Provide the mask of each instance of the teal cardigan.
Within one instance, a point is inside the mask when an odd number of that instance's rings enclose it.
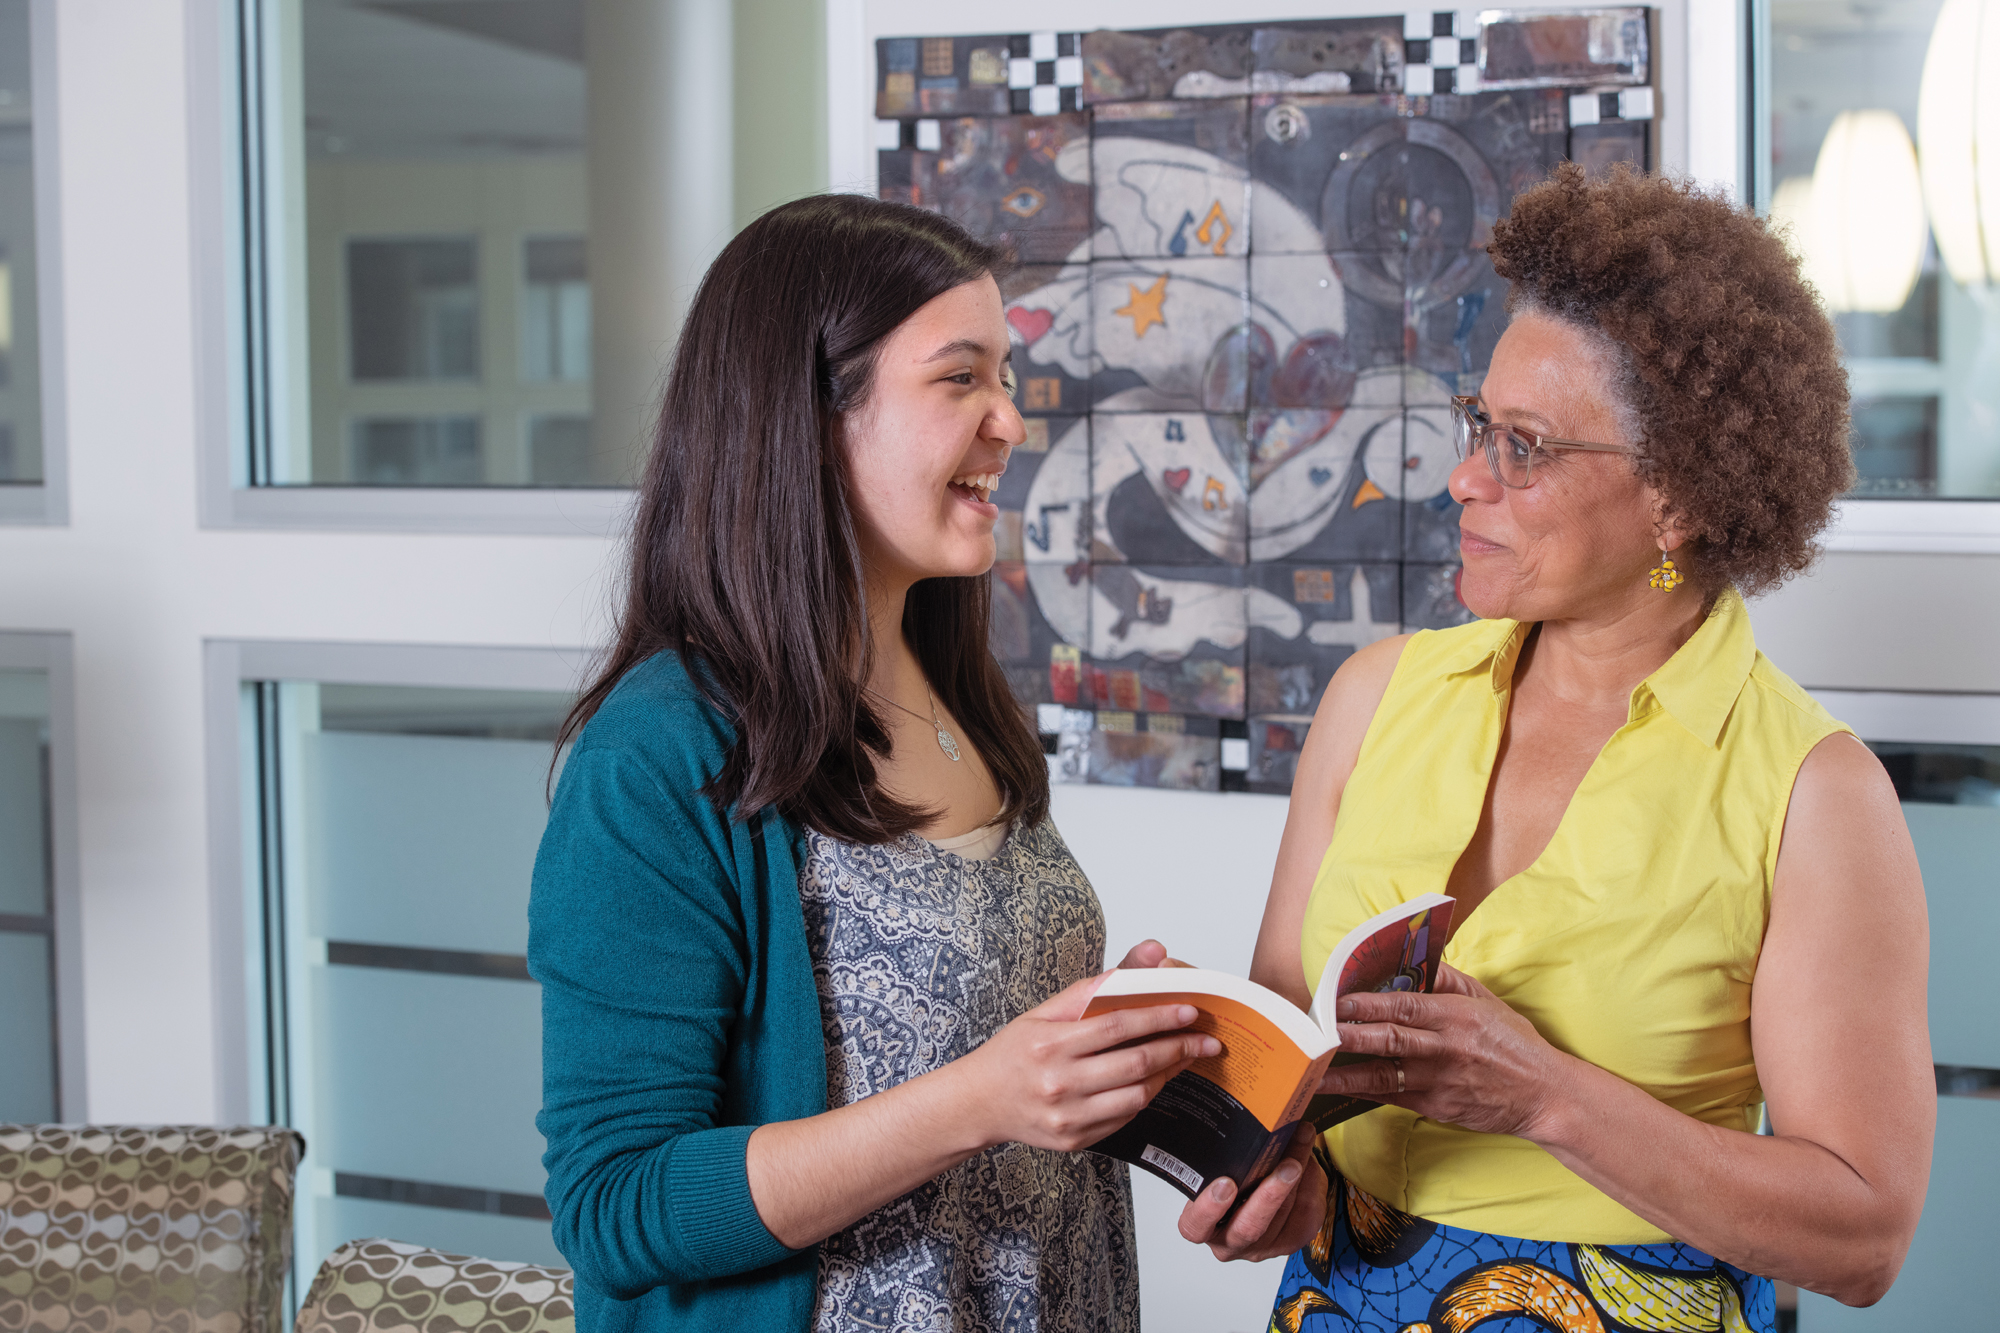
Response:
[[[578,1333],[714,1329],[807,1330],[816,1298],[817,1249],[789,1250],[762,1225],[748,1189],[745,1146],[755,1125],[816,1115],[826,1109],[826,1052],[797,886],[802,833],[771,811],[742,824],[721,815],[699,789],[720,769],[735,733],[701,697],[678,655],[663,652],[630,671],[584,728],[563,769],[533,872],[528,967],[543,992],[543,1133],[555,1243],[575,1269]]]

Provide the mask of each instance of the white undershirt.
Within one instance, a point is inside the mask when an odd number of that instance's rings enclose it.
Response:
[[[1011,825],[997,820],[994,822],[961,835],[943,839],[929,839],[933,846],[942,851],[950,852],[967,860],[983,860],[991,858],[1003,844]]]

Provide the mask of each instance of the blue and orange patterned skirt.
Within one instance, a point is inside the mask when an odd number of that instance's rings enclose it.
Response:
[[[1547,1333],[1772,1333],[1776,1321],[1773,1284],[1684,1244],[1589,1245],[1527,1240],[1458,1229],[1401,1213],[1346,1182],[1321,1155],[1332,1184],[1326,1221],[1313,1241],[1287,1260],[1269,1327],[1271,1333]]]

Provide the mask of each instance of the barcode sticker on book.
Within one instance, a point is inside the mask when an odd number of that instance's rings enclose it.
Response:
[[[1141,1155],[1144,1161],[1164,1171],[1182,1183],[1191,1191],[1198,1194],[1204,1182],[1202,1176],[1176,1157],[1154,1145],[1148,1144]]]

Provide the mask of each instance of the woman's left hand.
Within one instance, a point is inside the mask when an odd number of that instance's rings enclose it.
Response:
[[[1361,1097],[1409,1109],[1426,1118],[1481,1132],[1536,1138],[1537,1128],[1549,1118],[1573,1058],[1553,1048],[1529,1022],[1471,977],[1441,963],[1434,991],[1357,993],[1340,999],[1337,1009],[1342,1051],[1385,1058],[1331,1068],[1320,1083],[1321,1092]]]
[[[1317,1135],[1310,1125],[1301,1123],[1283,1161],[1240,1203],[1235,1182],[1227,1177],[1218,1178],[1185,1206],[1178,1226],[1185,1240],[1207,1244],[1217,1259],[1257,1261],[1293,1253],[1319,1232],[1325,1215],[1327,1180],[1312,1155]]]

